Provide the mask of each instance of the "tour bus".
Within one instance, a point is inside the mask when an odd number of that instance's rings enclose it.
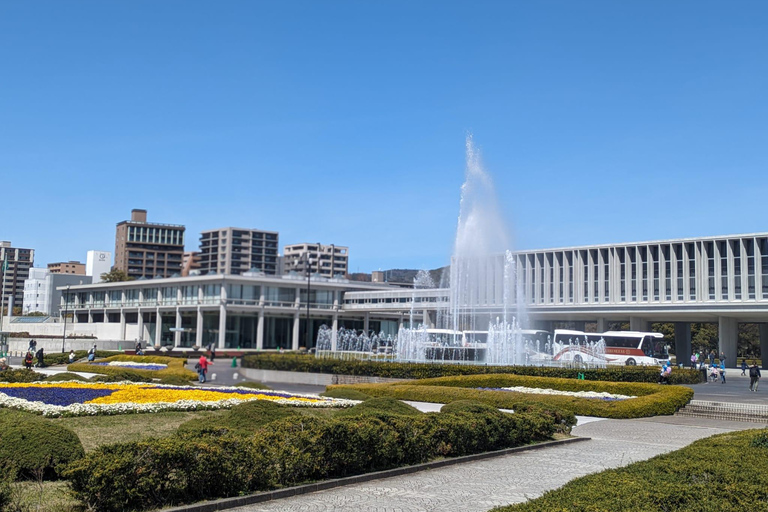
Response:
[[[661,333],[630,331],[610,331],[602,333],[586,333],[581,331],[563,330],[555,330],[553,342],[553,360],[578,363],[588,363],[619,364],[631,366],[638,365],[659,365],[669,362],[669,355]],[[600,342],[604,342],[604,349],[600,346]]]

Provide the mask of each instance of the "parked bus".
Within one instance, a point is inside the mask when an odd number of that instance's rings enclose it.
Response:
[[[555,330],[553,342],[553,361],[568,361],[576,363],[619,364],[631,366],[638,365],[660,365],[669,361],[669,355],[661,333],[632,331],[610,331],[602,333],[586,333],[581,331],[561,330]]]

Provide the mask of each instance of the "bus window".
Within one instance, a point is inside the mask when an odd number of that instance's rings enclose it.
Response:
[[[654,354],[653,339],[651,336],[645,336],[642,341],[642,345],[641,348],[645,356],[649,357],[653,357]]]

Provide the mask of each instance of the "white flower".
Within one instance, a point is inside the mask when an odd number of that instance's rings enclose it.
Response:
[[[513,387],[498,388],[506,391],[510,391],[531,394],[541,394],[554,395],[571,396],[583,398],[593,398],[606,399],[625,400],[637,397],[618,394],[613,394],[605,392],[583,391],[574,392],[543,388],[533,388],[521,386],[515,386]]]

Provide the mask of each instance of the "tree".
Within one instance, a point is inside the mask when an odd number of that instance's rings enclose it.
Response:
[[[110,272],[101,274],[101,278],[103,282],[109,282],[107,283],[116,282],[120,282],[133,280],[133,278],[128,276],[125,271],[120,269],[112,268]]]

